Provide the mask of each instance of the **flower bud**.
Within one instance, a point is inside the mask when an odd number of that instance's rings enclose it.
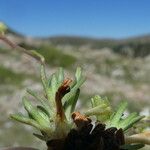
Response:
[[[7,26],[2,22],[0,22],[0,34],[5,34],[3,33],[7,30]]]

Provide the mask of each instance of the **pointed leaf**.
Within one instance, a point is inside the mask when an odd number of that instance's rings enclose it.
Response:
[[[111,126],[117,127],[118,123],[120,120],[123,114],[123,113],[125,110],[127,106],[127,101],[126,103],[125,101],[121,103],[118,108],[116,112],[111,121]]]
[[[79,96],[80,90],[78,89],[75,94],[75,95],[71,97],[73,98],[71,98],[67,101],[65,102],[64,107],[65,112],[68,119],[71,117],[71,114],[75,109],[76,104]]]
[[[63,68],[59,68],[57,77],[59,85],[60,86],[64,80],[64,72]]]
[[[123,128],[127,127],[125,126],[128,125],[133,118],[137,117],[137,113],[131,113],[130,115],[123,119],[119,122],[119,128],[125,129]]]
[[[78,81],[76,85],[72,88],[70,92],[66,94],[63,98],[63,101],[64,103],[74,96],[76,92],[84,82],[85,80],[84,76],[83,78],[80,79],[80,81]]]
[[[125,130],[126,130],[132,127],[132,126],[146,116],[138,116],[134,118],[129,122],[129,125],[128,123],[124,129]]]
[[[80,67],[79,66],[76,70],[75,76],[77,81],[79,81],[82,75],[82,71]]]
[[[43,141],[47,141],[47,140],[44,136],[34,133],[33,134],[34,136]]]
[[[41,130],[41,126],[34,120],[32,119],[27,118],[29,117],[24,116],[21,114],[13,114],[15,115],[10,115],[11,118],[17,121],[24,123],[28,125],[30,125],[36,128]]]
[[[51,87],[52,91],[54,94],[54,96],[56,92],[58,87],[57,86],[57,78],[55,74],[52,75],[51,83]]]
[[[49,126],[49,122],[48,122],[41,116],[35,106],[34,108],[31,103],[24,97],[23,100],[24,107],[27,111],[29,115],[31,115],[33,119],[37,121],[41,126],[46,127],[47,126],[48,127]]]
[[[43,119],[47,121],[48,122],[49,122],[49,118],[47,114],[45,112],[44,108],[41,106],[37,106],[38,113],[43,117]]]
[[[31,95],[42,104],[44,108],[47,112],[48,115],[49,113],[49,116],[54,113],[52,111],[50,105],[47,100],[48,99],[44,99],[38,95],[33,91],[29,89],[27,89],[27,92]]]
[[[47,88],[48,82],[47,84],[47,79],[45,71],[45,69],[44,65],[41,65],[41,78],[42,84],[46,95],[47,94],[47,90],[48,86]]]

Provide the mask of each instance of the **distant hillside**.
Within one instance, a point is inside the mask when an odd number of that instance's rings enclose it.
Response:
[[[49,39],[53,44],[58,45],[67,45],[78,46],[89,45],[93,46],[95,45],[99,45],[101,47],[105,46],[109,46],[113,45],[116,41],[117,40],[109,39],[97,39],[85,37],[69,36],[61,36],[59,37],[50,37]]]
[[[107,47],[107,48],[111,48],[114,52],[135,57],[142,57],[146,56],[150,54],[150,35],[146,35],[148,36],[143,36],[132,38],[125,39],[121,40],[109,39],[96,39],[80,37],[55,37],[49,38],[49,40],[52,44],[57,45],[69,45],[79,47],[84,45],[88,45],[93,49],[99,49]]]
[[[44,38],[38,38],[26,37],[21,34],[17,32],[12,30],[13,29],[8,29],[8,34],[12,39],[14,36],[15,41],[22,45],[26,45],[28,47],[32,46],[32,48],[41,46],[45,45],[62,46],[68,46],[68,45],[75,48],[78,48],[82,46],[88,46],[92,49],[96,49],[109,48],[116,53],[133,57],[144,57],[150,54],[150,35],[146,35],[142,36],[129,38],[125,39],[118,40],[114,39],[97,39],[85,37],[69,36],[63,36]]]

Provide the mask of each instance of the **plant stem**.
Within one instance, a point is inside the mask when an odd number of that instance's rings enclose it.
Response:
[[[43,58],[40,54],[36,53],[36,51],[30,50],[28,50],[14,43],[8,39],[5,35],[1,34],[0,35],[0,40],[1,40],[8,45],[13,49],[17,50],[26,54],[34,58],[42,64],[43,64],[44,66],[45,62],[44,56]]]
[[[70,91],[70,89],[69,84],[73,81],[71,79],[67,79],[65,80],[64,81],[62,85],[61,85],[56,93],[55,99],[56,103],[56,111],[58,112],[56,112],[59,117],[61,120],[62,121],[66,118],[63,108],[62,103],[62,99],[64,95]]]
[[[136,143],[140,143],[150,145],[150,132],[144,132],[142,133],[137,134],[130,136],[126,136],[125,139],[125,143],[129,144]]]

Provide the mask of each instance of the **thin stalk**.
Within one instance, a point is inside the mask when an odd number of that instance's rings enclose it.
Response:
[[[12,49],[17,50],[26,54],[34,58],[42,64],[44,65],[45,64],[45,60],[44,57],[35,51],[33,50],[28,50],[14,43],[8,39],[5,35],[1,34],[0,35],[0,40],[1,40],[12,48]]]

